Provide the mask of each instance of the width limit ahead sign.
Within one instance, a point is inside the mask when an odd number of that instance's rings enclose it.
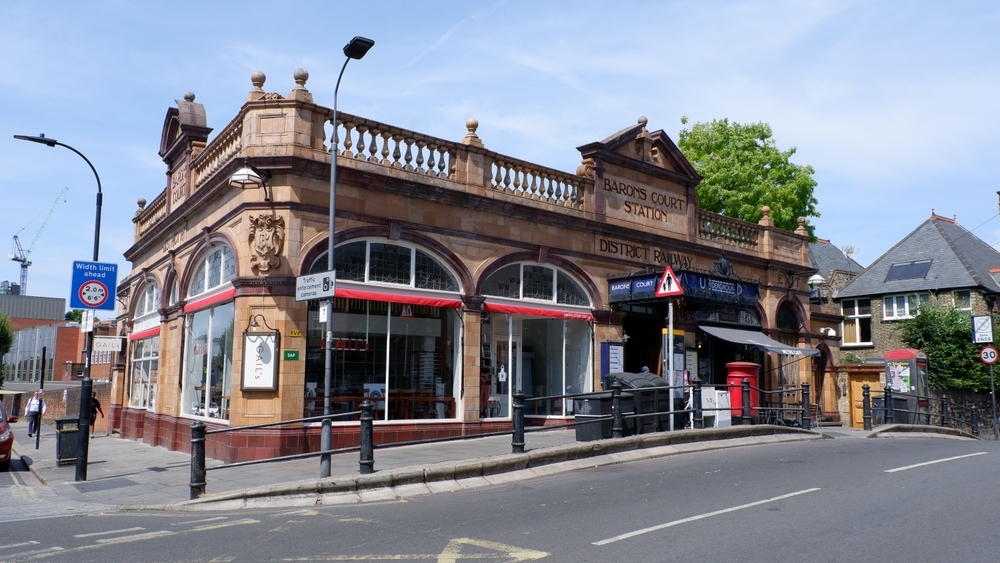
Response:
[[[73,261],[72,283],[70,299],[70,308],[76,308],[86,310],[115,310],[115,300],[117,277],[117,264],[92,262]]]

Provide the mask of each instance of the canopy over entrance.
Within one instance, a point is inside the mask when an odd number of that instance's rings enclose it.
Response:
[[[820,354],[819,350],[811,349],[803,349],[790,346],[774,340],[759,332],[710,326],[699,326],[700,329],[713,336],[732,343],[752,346],[766,352],[771,352],[785,355],[816,356]]]

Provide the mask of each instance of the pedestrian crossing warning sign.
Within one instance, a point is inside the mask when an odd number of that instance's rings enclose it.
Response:
[[[678,279],[670,266],[666,266],[662,277],[657,287],[656,294],[655,292],[656,297],[670,297],[683,295],[684,291]]]

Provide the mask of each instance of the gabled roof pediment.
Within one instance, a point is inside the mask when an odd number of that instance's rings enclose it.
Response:
[[[662,129],[651,133],[646,130],[647,121],[645,117],[640,117],[637,124],[626,128],[600,141],[577,147],[584,158],[600,158],[604,160],[618,160],[622,165],[629,166],[628,161],[636,161],[672,173],[671,176],[681,176],[686,184],[696,184],[701,178],[677,146]]]

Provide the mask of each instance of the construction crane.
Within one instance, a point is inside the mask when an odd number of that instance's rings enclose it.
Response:
[[[68,187],[64,187],[52,204],[49,206],[48,213],[38,230],[31,244],[26,251],[24,250],[18,237],[23,228],[18,233],[13,236],[13,242],[12,251],[8,257],[11,260],[20,263],[20,291],[21,295],[27,295],[26,287],[27,285],[27,274],[28,268],[32,263],[27,259],[34,248],[60,201],[66,201],[62,198],[68,190]]]

